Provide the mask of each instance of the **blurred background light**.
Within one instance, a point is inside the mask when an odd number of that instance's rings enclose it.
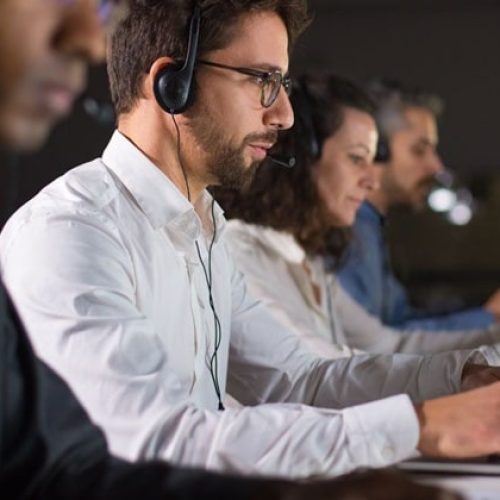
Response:
[[[471,221],[473,214],[472,207],[464,202],[457,202],[453,208],[449,212],[447,217],[450,222],[455,225],[467,225]]]
[[[432,191],[429,196],[428,201],[429,206],[433,211],[438,212],[447,212],[451,210],[455,204],[457,199],[456,193],[448,188],[441,187]]]

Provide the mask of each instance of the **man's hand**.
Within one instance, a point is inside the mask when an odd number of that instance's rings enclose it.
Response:
[[[499,320],[500,322],[500,289],[499,289],[494,292],[486,302],[483,307],[489,312],[494,315],[498,323]]]
[[[288,483],[289,491],[284,494],[278,490],[271,498],[282,500],[458,500],[462,498],[458,494],[449,492],[435,487],[420,485],[411,481],[403,474],[389,470],[380,470],[351,474],[335,479],[325,481],[301,483]],[[261,496],[259,500],[263,500]]]
[[[462,390],[466,391],[486,386],[493,383],[500,381],[500,367],[493,367],[468,363],[463,368],[461,384]]]
[[[459,394],[428,401],[416,406],[417,413],[420,422],[421,432],[418,448],[424,455],[442,457],[455,458],[476,457],[500,452],[500,381],[478,389],[472,390]]]

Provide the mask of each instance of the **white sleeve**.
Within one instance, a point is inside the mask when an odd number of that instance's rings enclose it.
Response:
[[[247,397],[244,401],[248,404],[278,400],[307,402],[318,406],[343,407],[404,392],[415,400],[420,401],[459,391],[463,363],[467,360],[484,362],[484,358],[476,352],[462,351],[423,356],[404,354],[359,354],[350,359],[340,359],[332,364],[331,360],[344,357],[340,348],[317,334],[313,323],[301,319],[309,308],[299,305],[304,299],[287,291],[287,286],[293,286],[293,280],[287,281],[289,274],[288,267],[283,265],[283,259],[274,258],[250,238],[233,231],[226,240],[239,270],[245,271],[244,280],[239,273],[235,273],[233,290],[239,290],[239,297],[233,298],[237,311],[233,314],[232,365],[229,388],[238,397]],[[260,304],[245,306],[247,282],[251,294],[262,300]],[[287,366],[285,374],[281,371],[283,366]],[[305,353],[306,349],[312,354],[308,357]],[[256,384],[257,376],[263,379]]]
[[[337,284],[333,300],[341,323],[348,342],[351,347],[374,353],[394,352],[409,353],[434,353],[458,349],[473,349],[484,345],[493,345],[500,342],[500,328],[493,326],[483,330],[451,331],[399,330],[386,326],[376,317],[371,315],[345,292],[340,284]],[[490,364],[500,364],[500,357],[494,355],[497,349],[493,348],[484,350]]]
[[[266,308],[264,303],[254,300],[247,290],[244,278],[240,271],[233,269],[233,306],[228,391],[245,405],[279,401],[309,404],[320,407],[337,408],[349,406],[405,392],[416,402],[454,393],[460,390],[463,365],[479,353],[469,350],[453,351],[423,356],[407,354],[392,354],[380,355],[366,354],[332,360],[326,355],[321,357],[309,350],[301,339],[287,328]]]
[[[96,213],[92,217],[64,216],[29,221],[1,240],[3,276],[38,352],[69,383],[96,423],[105,429],[112,453],[129,459],[160,458],[186,465],[206,467],[219,470],[303,477],[315,474],[336,475],[364,466],[380,467],[405,458],[414,452],[418,439],[418,423],[411,401],[404,395],[344,410],[318,409],[300,405],[273,404],[216,412],[204,410],[175,395],[179,374],[172,368],[171,353],[165,352],[150,320],[135,306],[135,289],[129,254],[114,227]],[[309,377],[305,372],[313,359],[305,356],[301,374],[289,373],[293,380],[303,378],[315,381],[323,375],[332,379],[323,385],[306,382],[300,390],[281,389],[274,379],[268,387],[260,386],[259,399],[322,402],[335,406],[344,399],[349,384],[342,381],[347,372],[346,367],[335,370],[322,359]],[[238,371],[236,378],[245,376],[245,370],[237,370],[243,361],[237,346],[247,341],[264,350],[278,347],[265,341],[270,329],[253,336],[252,327],[268,327],[258,307],[253,310],[261,320],[249,322],[249,336],[236,335],[233,369]],[[256,351],[250,348],[246,384],[251,393],[266,379],[264,363],[251,363]],[[287,357],[284,351],[277,357],[270,351],[268,366]],[[300,351],[287,366],[295,372],[301,357]],[[283,332],[278,336],[292,349]],[[244,319],[245,313],[241,312],[238,319]]]

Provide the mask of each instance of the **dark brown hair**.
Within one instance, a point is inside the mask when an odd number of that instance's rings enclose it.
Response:
[[[195,1],[191,0],[131,0],[129,14],[116,28],[111,38],[108,56],[108,73],[112,97],[117,115],[130,111],[141,94],[140,88],[144,75],[148,73],[153,62],[161,56],[168,56],[177,61],[182,61],[186,54],[189,23]],[[239,18],[246,13],[273,11],[283,19],[289,36],[289,47],[292,47],[298,35],[304,30],[308,23],[307,0],[197,0],[201,12],[200,36],[198,53],[200,57],[210,51],[220,49],[228,45],[235,34]]]
[[[290,233],[309,255],[329,255],[334,257],[337,266],[349,240],[350,230],[343,228],[333,228],[330,223],[324,205],[319,196],[312,174],[313,167],[321,153],[321,147],[324,141],[336,133],[342,126],[345,108],[352,108],[374,115],[374,107],[371,101],[363,91],[352,83],[335,75],[316,75],[303,76],[294,88],[291,99],[295,115],[295,125],[290,131],[282,133],[277,145],[277,153],[287,156],[293,155],[296,159],[296,165],[292,168],[279,167],[264,163],[258,170],[251,184],[239,192],[222,188],[212,188],[212,192],[224,209],[228,218],[238,218],[250,223],[264,226]],[[315,158],[311,144],[315,138],[320,150]],[[309,130],[305,130],[306,124],[313,129],[313,138]]]

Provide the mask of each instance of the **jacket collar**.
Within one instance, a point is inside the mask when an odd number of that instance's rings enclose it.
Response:
[[[365,200],[359,209],[357,216],[359,219],[372,224],[380,225],[384,225],[385,221],[385,217],[369,202]]]

